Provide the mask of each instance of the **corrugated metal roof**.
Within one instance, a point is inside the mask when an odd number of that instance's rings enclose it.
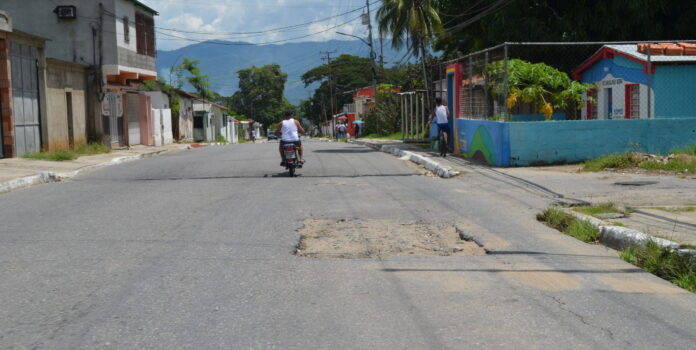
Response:
[[[653,63],[667,63],[690,62],[696,62],[696,56],[692,55],[685,55],[681,56],[677,55],[651,55],[649,60]],[[628,45],[605,45],[612,49],[623,53],[643,61],[648,62],[648,55],[639,52],[637,45],[633,44]]]
[[[159,13],[155,10],[146,5],[140,1],[136,0],[129,0],[137,6],[139,6],[152,13],[155,15],[159,15]]]

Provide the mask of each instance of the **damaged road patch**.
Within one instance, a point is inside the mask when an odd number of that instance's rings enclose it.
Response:
[[[458,229],[454,225],[430,224],[421,222],[401,223],[390,220],[374,219],[369,220],[355,219],[306,219],[303,223],[303,228],[299,230],[300,238],[295,254],[302,257],[355,259],[366,258],[375,258],[379,259],[391,256],[439,256],[484,255],[487,251],[473,241],[461,239]]]

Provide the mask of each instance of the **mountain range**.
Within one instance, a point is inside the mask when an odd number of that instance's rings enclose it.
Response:
[[[206,42],[194,44],[170,51],[157,51],[157,66],[158,74],[168,79],[170,67],[181,62],[183,57],[200,60],[200,68],[203,74],[208,75],[212,90],[224,96],[231,96],[238,88],[238,80],[237,71],[254,66],[261,66],[273,63],[279,64],[282,71],[288,74],[285,90],[285,95],[291,103],[296,104],[302,99],[307,99],[317,86],[305,87],[301,80],[301,76],[307,71],[323,63],[322,58],[327,56],[323,52],[330,51],[333,58],[337,57],[342,54],[349,54],[362,57],[369,57],[369,47],[361,41],[357,40],[342,41],[337,40],[318,42],[300,42],[271,45],[252,45],[242,42]],[[384,41],[384,49],[385,65],[390,65],[398,62],[404,57],[405,51],[391,49],[391,41]],[[379,53],[379,42],[375,41],[374,46]],[[184,86],[184,90],[191,90],[191,86]]]

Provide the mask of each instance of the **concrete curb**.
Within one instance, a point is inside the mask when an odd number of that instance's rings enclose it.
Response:
[[[118,157],[106,162],[90,165],[68,172],[60,173],[49,171],[36,173],[36,174],[15,179],[0,183],[0,194],[41,184],[57,182],[74,177],[83,172],[92,169],[116,165],[135,160],[152,157],[170,151],[168,150],[162,150],[153,152],[129,156]]]
[[[410,151],[406,151],[394,146],[373,144],[373,143],[362,141],[351,140],[350,142],[360,145],[366,146],[382,152],[389,153],[398,157],[404,160],[408,160],[416,164],[423,165],[425,169],[443,178],[450,178],[459,175],[460,173],[447,166],[444,166],[435,161],[430,158],[420,155]]]
[[[580,213],[568,208],[562,210],[580,220],[588,222],[600,230],[599,242],[604,245],[617,250],[621,250],[631,246],[643,245],[651,240],[663,247],[679,251],[680,253],[691,254],[689,249],[679,249],[682,244],[661,238],[652,236],[643,232],[628,228],[619,226],[610,225],[603,221],[594,217]]]

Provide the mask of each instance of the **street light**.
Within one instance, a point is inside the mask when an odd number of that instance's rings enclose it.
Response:
[[[364,39],[354,35],[341,32],[336,32],[336,34],[357,38],[358,39],[370,47],[370,56],[372,68],[373,84],[373,93],[375,102],[378,100],[377,83],[376,65],[375,61],[376,55],[374,51],[373,46],[371,41],[364,40]]]

